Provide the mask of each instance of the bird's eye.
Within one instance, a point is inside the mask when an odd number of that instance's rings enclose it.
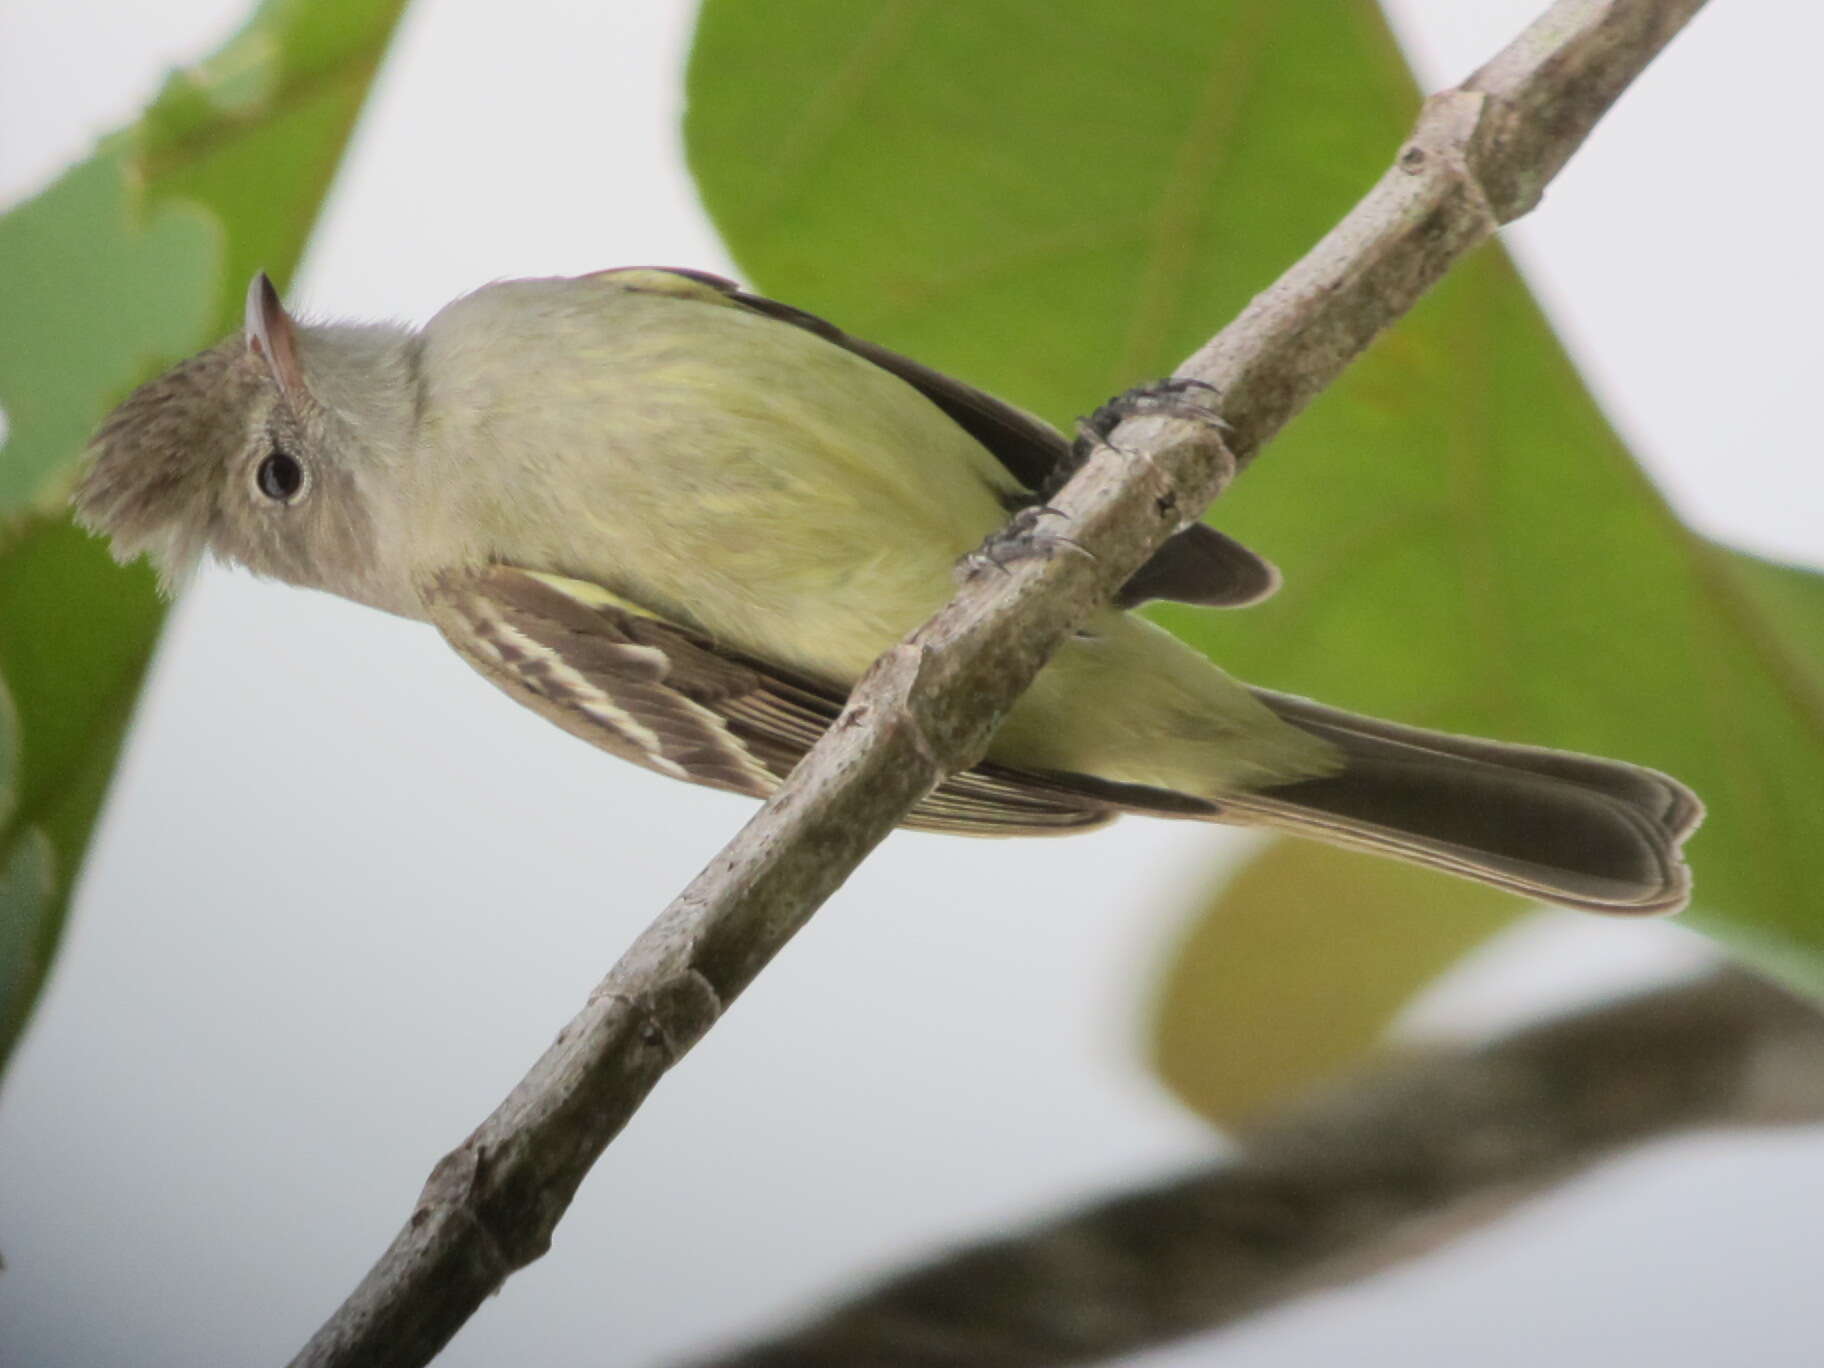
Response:
[[[304,483],[304,471],[299,461],[283,448],[275,447],[261,462],[255,475],[260,492],[275,501],[288,502],[298,494]]]

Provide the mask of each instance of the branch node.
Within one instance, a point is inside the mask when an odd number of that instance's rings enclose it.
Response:
[[[1486,135],[1491,97],[1483,91],[1457,87],[1434,94],[1426,100],[1414,133],[1396,163],[1402,171],[1415,175],[1428,166],[1442,164],[1466,196],[1482,235],[1493,234],[1503,223],[1524,213],[1532,204],[1497,206],[1484,177]]]
[[[948,761],[935,747],[915,706],[923,694],[921,683],[927,666],[927,652],[923,645],[908,640],[897,645],[879,658],[856,687],[855,694],[865,700],[846,708],[838,725],[853,727],[860,724],[869,712],[865,697],[888,700],[890,715],[885,725],[905,739],[921,764],[929,768],[936,778],[949,773]]]
[[[477,1198],[487,1174],[489,1158],[488,1147],[473,1134],[437,1164],[426,1183],[410,1222],[417,1229],[433,1218],[455,1219],[474,1233],[467,1256],[481,1261],[496,1287],[543,1249],[543,1243],[525,1259],[515,1259],[508,1253],[508,1245],[493,1228]]]

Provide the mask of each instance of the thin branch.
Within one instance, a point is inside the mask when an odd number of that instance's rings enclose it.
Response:
[[[1766,982],[1731,971],[1528,1029],[1488,1046],[1419,1058],[1373,1072],[1288,1110],[1247,1137],[1240,1155],[1209,1168],[1075,1211],[1013,1237],[961,1248],[832,1310],[793,1333],[708,1360],[702,1368],[1025,1368],[1097,1361],[1223,1326],[1321,1287],[1350,1282],[1417,1256],[1633,1144],[1696,1127],[1824,1121],[1824,1014]]]
[[[1605,108],[1703,0],[1562,0],[1468,87],[1432,99],[1397,164],[1346,221],[1179,372],[1216,386],[1233,431],[1228,446],[1209,423],[1156,414],[1128,419],[1052,504],[1070,519],[1069,536],[1092,554],[1025,560],[965,584],[951,604],[879,661],[854,691],[847,712],[774,797],[632,946],[510,1097],[432,1174],[407,1225],[347,1301],[293,1362],[299,1366],[424,1364],[511,1272],[540,1256],[582,1177],[658,1080],[922,795],[981,756],[995,724],[1055,649],[1170,535],[1218,496],[1236,469],[1467,250],[1531,201],[1507,187],[1541,185],[1578,145]]]

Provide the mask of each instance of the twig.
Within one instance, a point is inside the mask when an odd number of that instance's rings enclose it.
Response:
[[[1483,1048],[1423,1057],[1374,1072],[1292,1108],[1249,1136],[1234,1159],[1073,1212],[1018,1235],[957,1250],[834,1309],[797,1331],[705,1362],[700,1368],[1023,1368],[1097,1361],[1224,1325],[1321,1287],[1352,1281],[1416,1256],[1637,1142],[1700,1126],[1796,1123],[1824,1119],[1824,1014],[1764,981],[1731,971],[1531,1028]]]
[[[294,1360],[295,1365],[423,1365],[512,1271],[540,1256],[582,1177],[657,1081],[923,794],[980,756],[995,724],[1065,636],[1107,600],[1161,542],[1215,499],[1236,469],[1467,250],[1525,207],[1620,92],[1703,0],[1562,0],[1466,87],[1431,99],[1395,167],[1335,231],[1179,372],[1217,387],[1233,431],[1227,447],[1214,426],[1177,416],[1130,417],[1051,504],[1070,519],[1069,535],[1093,555],[1029,559],[965,585],[950,605],[881,659],[857,687],[843,717],[770,801],[633,945],[536,1065],[493,1114],[434,1170],[407,1225],[343,1306]]]

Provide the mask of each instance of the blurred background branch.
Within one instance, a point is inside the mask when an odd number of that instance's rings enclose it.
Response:
[[[1199,1171],[1066,1213],[1018,1235],[970,1245],[908,1270],[788,1333],[700,1361],[702,1368],[1027,1368],[1096,1361],[1221,1327],[1302,1294],[1365,1277],[1482,1225],[1520,1201],[1632,1146],[1698,1127],[1783,1125],[1824,1120],[1824,1012],[1762,979],[1727,970],[1524,1029],[1493,1043],[1398,1061],[1326,1088],[1240,1135],[1239,1153]]]

